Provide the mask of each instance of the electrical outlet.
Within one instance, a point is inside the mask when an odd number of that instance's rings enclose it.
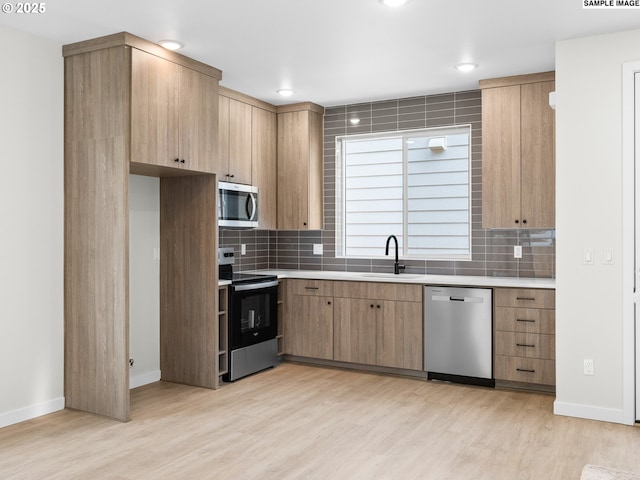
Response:
[[[584,375],[594,375],[594,361],[591,359],[584,359]]]
[[[514,246],[514,258],[517,259],[521,259],[522,257],[522,246],[518,245],[516,246]]]
[[[241,244],[241,255],[246,255],[246,244]]]

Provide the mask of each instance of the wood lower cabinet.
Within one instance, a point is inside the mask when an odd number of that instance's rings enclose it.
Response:
[[[362,282],[336,282],[335,291],[334,326],[334,360],[381,366],[417,370],[421,370],[423,363],[423,351],[422,288],[417,285],[385,284]]]
[[[333,311],[333,282],[329,281],[303,280],[291,279],[287,281],[287,304],[283,333],[284,337],[285,353],[298,356],[322,359],[333,359],[333,326],[334,322]]]
[[[479,83],[482,91],[482,166],[483,184],[491,187],[483,189],[483,202],[482,223],[484,228],[555,228],[555,112],[549,105],[549,93],[555,90],[555,72],[484,80]]]
[[[555,292],[551,290],[496,288],[494,292],[494,375],[496,380],[551,386],[555,386]]]
[[[284,326],[285,353],[298,356],[377,366],[416,370],[422,370],[423,357],[422,289],[420,285],[387,284],[362,282],[327,281],[288,279],[287,284],[287,303]]]

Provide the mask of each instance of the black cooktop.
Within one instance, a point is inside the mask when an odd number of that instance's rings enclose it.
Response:
[[[258,283],[277,280],[277,276],[273,275],[249,273],[233,273],[231,265],[219,265],[219,280],[231,280],[232,284],[237,285],[237,284]]]
[[[234,284],[259,283],[277,280],[277,276],[273,275],[260,274],[246,273],[233,273],[231,280],[233,285]]]

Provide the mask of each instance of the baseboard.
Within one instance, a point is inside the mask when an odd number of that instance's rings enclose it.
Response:
[[[0,428],[4,427],[42,416],[65,409],[65,401],[64,397],[58,398],[32,405],[5,413],[0,413]]]
[[[606,408],[562,402],[556,400],[554,403],[554,414],[564,416],[574,417],[623,424],[628,424],[624,419],[624,412],[620,409],[616,409]]]
[[[145,385],[159,381],[161,377],[161,373],[160,369],[155,371],[149,372],[143,374],[132,376],[130,378],[130,389],[136,388]]]

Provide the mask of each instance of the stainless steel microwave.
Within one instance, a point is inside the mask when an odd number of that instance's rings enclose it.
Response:
[[[254,186],[225,182],[218,182],[218,225],[223,227],[246,228],[258,228],[258,223],[259,204],[258,201],[258,189]]]

